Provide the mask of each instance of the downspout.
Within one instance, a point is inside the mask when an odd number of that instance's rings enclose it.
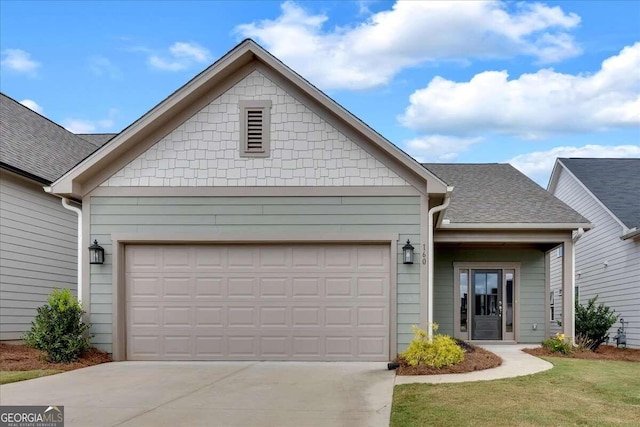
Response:
[[[571,308],[573,320],[572,324],[571,339],[573,345],[575,345],[575,288],[575,246],[577,242],[582,236],[585,232],[581,226],[576,232],[572,239],[571,257],[572,261],[572,267],[571,278],[572,276],[571,285],[572,283],[571,292],[571,299],[572,303]]]
[[[428,288],[427,293],[428,303],[427,324],[428,340],[431,341],[433,336],[433,317],[434,305],[433,301],[434,285],[434,226],[434,214],[446,210],[450,203],[450,197],[453,191],[454,187],[448,185],[446,191],[444,198],[443,203],[430,209],[428,213],[428,271]]]
[[[63,197],[61,198],[63,207],[76,213],[78,217],[78,225],[77,248],[77,257],[78,261],[77,272],[78,275],[77,280],[77,296],[78,302],[82,303],[82,295],[83,289],[82,284],[83,250],[82,243],[83,239],[82,232],[82,210],[70,204],[69,199]]]

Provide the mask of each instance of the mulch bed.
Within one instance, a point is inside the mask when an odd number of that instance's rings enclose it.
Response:
[[[17,344],[16,345],[0,343],[0,371],[18,371],[41,370],[59,370],[68,371],[108,362],[112,362],[109,354],[94,348],[92,348],[77,361],[68,364],[62,363],[50,363],[46,361],[46,353],[23,345]]]
[[[458,342],[458,345],[462,347],[465,352],[463,361],[455,365],[441,368],[434,368],[426,366],[410,366],[400,355],[395,361],[401,364],[396,370],[396,375],[430,375],[453,374],[470,372],[498,367],[502,364],[502,359],[493,353],[481,348],[465,342]]]
[[[576,351],[572,354],[566,355],[556,352],[552,352],[545,348],[540,347],[524,349],[524,351],[534,356],[544,356],[559,357],[583,359],[610,360],[621,361],[640,362],[640,349],[624,348],[619,348],[609,345],[601,345],[595,352],[587,351]]]

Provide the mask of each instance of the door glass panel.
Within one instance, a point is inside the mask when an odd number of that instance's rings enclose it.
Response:
[[[460,285],[460,332],[467,332],[468,328],[467,319],[468,295],[469,285],[469,279],[468,270],[461,270],[459,279]]]
[[[514,278],[514,270],[508,270],[505,272],[506,286],[505,306],[506,308],[506,319],[505,332],[513,332],[513,300]]]
[[[486,273],[474,273],[475,277],[475,286],[474,290],[475,298],[475,315],[487,315],[487,300]]]
[[[498,281],[498,273],[487,273],[486,277],[487,287],[487,314],[492,315],[498,315]]]

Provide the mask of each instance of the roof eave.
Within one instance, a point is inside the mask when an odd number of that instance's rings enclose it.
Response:
[[[588,223],[458,223],[444,222],[437,228],[444,230],[576,230],[581,228],[584,230],[589,230],[594,228],[594,224]]]
[[[621,236],[621,239],[624,240],[639,238],[640,238],[640,231],[637,227],[633,227],[635,228],[630,229]]]

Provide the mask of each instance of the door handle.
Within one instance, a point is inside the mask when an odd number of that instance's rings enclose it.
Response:
[[[502,301],[499,301],[499,316],[502,317],[503,308],[503,304]]]

